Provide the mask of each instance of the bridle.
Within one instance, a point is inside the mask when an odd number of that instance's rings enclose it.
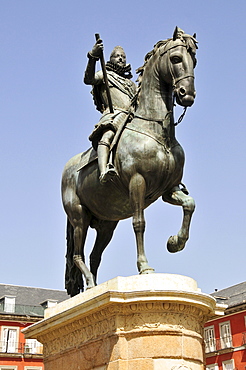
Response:
[[[167,44],[164,46],[164,50],[159,54],[160,57],[167,53],[168,55],[168,64],[170,71],[172,79],[173,91],[176,87],[176,84],[182,80],[190,77],[194,79],[194,74],[185,74],[181,77],[179,77],[175,78],[173,70],[173,65],[170,61],[170,50],[171,50],[179,46],[187,48],[185,44],[181,44],[168,47],[170,48],[165,48],[165,47]]]
[[[173,108],[176,104],[175,103],[175,96],[176,84],[182,80],[185,79],[189,78],[193,78],[194,80],[194,74],[185,74],[181,77],[177,77],[176,79],[173,70],[173,64],[171,63],[169,55],[170,55],[170,50],[171,50],[179,46],[187,48],[185,44],[181,44],[175,45],[169,47],[165,47],[168,45],[168,42],[164,45],[163,50],[160,46],[159,53],[159,58],[163,56],[165,54],[169,54],[167,55],[168,59],[168,65],[172,79],[172,85],[173,97],[172,108],[169,112],[168,111],[164,120],[167,119],[168,115],[172,114],[173,112]],[[153,119],[149,117],[143,117],[139,115],[134,115],[134,117],[150,121],[161,122],[163,122],[163,119]],[[174,126],[177,126],[183,119],[186,113],[188,107],[184,107],[183,113],[182,113],[178,119],[174,124]]]
[[[164,49],[161,53],[160,51],[159,57],[161,57],[165,54],[167,54],[167,61],[170,72],[172,79],[173,100],[172,107],[176,106],[175,105],[175,97],[176,87],[177,83],[183,80],[184,79],[191,78],[195,79],[194,74],[185,74],[181,77],[175,77],[173,69],[173,65],[170,60],[170,50],[171,50],[179,46],[187,48],[185,44],[180,44],[171,46],[167,48],[166,47],[167,44],[166,44],[163,49]],[[174,126],[177,126],[183,119],[186,113],[187,107],[184,107],[183,113],[182,113],[178,119],[174,124]],[[172,113],[173,112],[173,108],[172,110],[168,113]]]

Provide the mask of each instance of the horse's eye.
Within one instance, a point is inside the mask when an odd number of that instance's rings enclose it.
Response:
[[[182,62],[182,58],[178,56],[173,56],[170,58],[172,63],[175,64]]]

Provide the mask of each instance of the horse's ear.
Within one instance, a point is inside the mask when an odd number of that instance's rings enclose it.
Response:
[[[193,38],[196,39],[196,33],[194,33]]]
[[[178,28],[176,25],[176,27],[173,34],[173,40],[174,42],[177,38],[178,34]]]

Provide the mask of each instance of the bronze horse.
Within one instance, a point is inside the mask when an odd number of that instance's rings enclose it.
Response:
[[[98,165],[96,160],[90,162],[80,170],[82,161],[87,152],[75,156],[66,164],[62,179],[62,196],[64,208],[68,217],[67,228],[67,248],[66,285],[68,293],[72,296],[78,294],[83,288],[83,275],[86,281],[87,288],[95,287],[97,272],[103,251],[109,243],[112,237],[118,221],[132,216],[137,248],[137,266],[140,274],[149,273],[154,271],[148,264],[144,249],[144,232],[145,228],[144,209],[154,202],[161,196],[163,201],[183,207],[183,220],[181,228],[177,234],[169,238],[167,245],[169,252],[182,251],[189,236],[189,228],[191,219],[195,206],[194,200],[181,185],[184,162],[184,152],[181,146],[175,138],[175,126],[173,113],[174,97],[178,104],[184,107],[192,106],[195,98],[194,75],[196,45],[195,35],[191,36],[183,33],[176,28],[173,38],[158,42],[152,51],[146,55],[143,67],[139,68],[139,87],[134,117],[126,126],[121,135],[114,154],[114,163],[119,175],[106,184],[100,184],[99,177]],[[97,234],[94,246],[90,256],[90,269],[85,265],[84,247],[87,231],[89,227],[96,229]]]

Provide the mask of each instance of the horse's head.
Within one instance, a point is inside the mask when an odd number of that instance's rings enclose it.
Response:
[[[197,46],[197,42],[194,36],[187,35],[180,29],[176,27],[172,39],[170,39],[159,47],[160,57],[160,76],[164,82],[172,85],[174,95],[178,104],[187,107],[192,106],[196,94],[194,84],[194,70],[196,63],[196,57],[195,57]]]

